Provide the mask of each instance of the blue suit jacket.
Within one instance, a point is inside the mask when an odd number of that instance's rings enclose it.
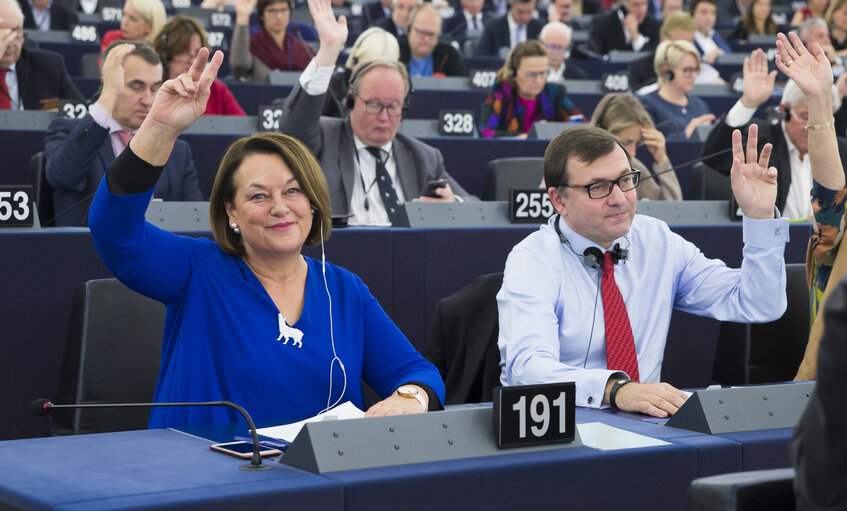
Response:
[[[83,200],[95,192],[107,169],[116,157],[112,148],[108,130],[98,125],[89,114],[80,120],[59,118],[52,121],[45,136],[46,172],[47,180],[54,189],[54,210],[58,216],[64,211],[70,210],[56,220],[56,226],[87,226],[90,200]],[[200,201],[204,200],[198,184],[197,172],[192,159],[190,148],[186,142],[178,139],[156,186],[154,197],[174,201]]]

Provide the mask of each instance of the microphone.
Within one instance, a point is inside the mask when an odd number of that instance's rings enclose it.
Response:
[[[643,181],[655,178],[659,176],[688,166],[711,158],[732,151],[732,147],[701,156],[692,160],[676,165],[670,168],[660,172],[645,177],[640,181]]]
[[[255,425],[252,419],[244,408],[229,401],[193,402],[161,403],[108,403],[86,404],[56,405],[44,398],[34,400],[29,407],[34,414],[40,416],[47,415],[54,409],[106,408],[135,407],[166,407],[189,406],[223,406],[232,408],[239,412],[245,419],[251,432],[253,441],[253,455],[250,464],[238,466],[240,470],[249,471],[261,471],[274,469],[272,465],[262,464],[260,453],[258,436]]]
[[[47,225],[54,222],[65,215],[76,209],[80,206],[92,200],[97,192],[94,192],[85,197],[71,206],[54,215],[53,217],[46,221],[41,222],[42,226]]]

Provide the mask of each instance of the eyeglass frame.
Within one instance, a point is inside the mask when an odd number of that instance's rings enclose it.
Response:
[[[401,117],[405,106],[404,103],[395,103],[388,105],[383,104],[376,100],[365,100],[357,94],[352,95],[357,98],[365,104],[365,111],[369,114],[379,116],[384,109],[389,117]],[[393,107],[399,108],[399,112],[392,114],[390,109]],[[374,111],[374,105],[379,105],[378,109]]]
[[[584,185],[568,184],[559,184],[558,187],[579,188],[585,189],[590,199],[602,199],[608,197],[612,192],[615,185],[624,193],[636,189],[640,183],[640,178],[641,170],[631,169],[631,172],[622,175],[614,180],[602,180],[592,183]],[[610,185],[606,194],[601,196],[596,197],[592,195],[591,188],[598,185],[607,183]],[[621,180],[634,176],[636,179],[636,183],[632,188],[624,189],[621,185]]]
[[[441,32],[430,32],[421,30],[413,25],[411,29],[415,31],[422,37],[429,39],[433,39],[438,40],[441,35]]]
[[[286,14],[290,15],[291,9],[287,7],[283,8],[273,8],[269,6],[263,11],[263,15],[277,15],[281,16]]]

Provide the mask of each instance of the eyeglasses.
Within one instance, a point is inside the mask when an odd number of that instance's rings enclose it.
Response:
[[[276,15],[281,16],[286,15],[290,13],[290,9],[286,8],[266,8],[264,12],[267,15],[274,16]]]
[[[584,188],[591,199],[601,199],[607,197],[612,193],[613,185],[617,184],[622,192],[626,192],[635,189],[638,185],[640,181],[640,171],[637,170],[623,175],[615,180],[605,180],[586,185],[563,184],[559,186],[575,188]]]
[[[678,71],[688,76],[691,76],[696,74],[699,73],[699,68],[693,67],[685,67],[678,70]]]
[[[375,100],[364,100],[359,95],[355,96],[360,99],[365,105],[366,112],[369,114],[378,115],[385,109],[390,117],[397,117],[401,116],[403,109],[402,103],[392,103],[388,105],[385,105]]]
[[[568,48],[568,46],[551,44],[546,44],[544,45],[548,52],[557,52],[561,53],[565,52]]]
[[[542,78],[546,79],[549,73],[548,69],[541,71],[525,71],[520,73],[526,78],[530,80]]]
[[[413,26],[412,29],[419,34],[422,38],[437,39],[440,35],[441,34],[437,32],[433,32],[423,31]]]

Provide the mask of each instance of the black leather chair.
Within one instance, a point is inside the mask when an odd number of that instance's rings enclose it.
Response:
[[[500,356],[497,344],[498,332],[498,314],[496,295],[502,285],[503,273],[481,275],[474,282],[450,296],[440,300],[435,311],[430,339],[427,345],[426,357],[438,368],[445,383],[446,391],[445,405],[491,401],[493,388],[500,385]]]
[[[53,188],[46,179],[46,156],[43,151],[33,155],[30,160],[29,169],[30,181],[33,187],[34,198],[40,223],[43,227],[55,225],[54,219]]]
[[[693,165],[688,192],[685,199],[690,200],[729,200],[732,194],[729,176],[724,175],[701,162],[699,162]]]
[[[795,473],[793,468],[778,469],[731,473],[695,479],[689,487],[685,511],[793,511],[795,507],[793,484]]]
[[[160,364],[161,348],[165,314],[165,305],[131,291],[115,279],[89,280],[77,288],[72,309],[68,335],[55,402],[63,404],[152,402]],[[102,409],[56,409],[53,416],[52,434],[76,434],[143,429],[148,426],[149,408]]]
[[[500,158],[492,160],[488,163],[484,190],[482,199],[488,201],[508,201],[511,189],[540,189],[543,178],[543,157],[518,157],[516,158]]]
[[[786,268],[788,305],[785,314],[779,319],[770,323],[756,324],[747,324],[728,322],[722,322],[712,375],[715,381],[724,385],[732,385],[776,382],[792,380],[804,355],[809,333],[809,295],[804,264],[787,264]]]

